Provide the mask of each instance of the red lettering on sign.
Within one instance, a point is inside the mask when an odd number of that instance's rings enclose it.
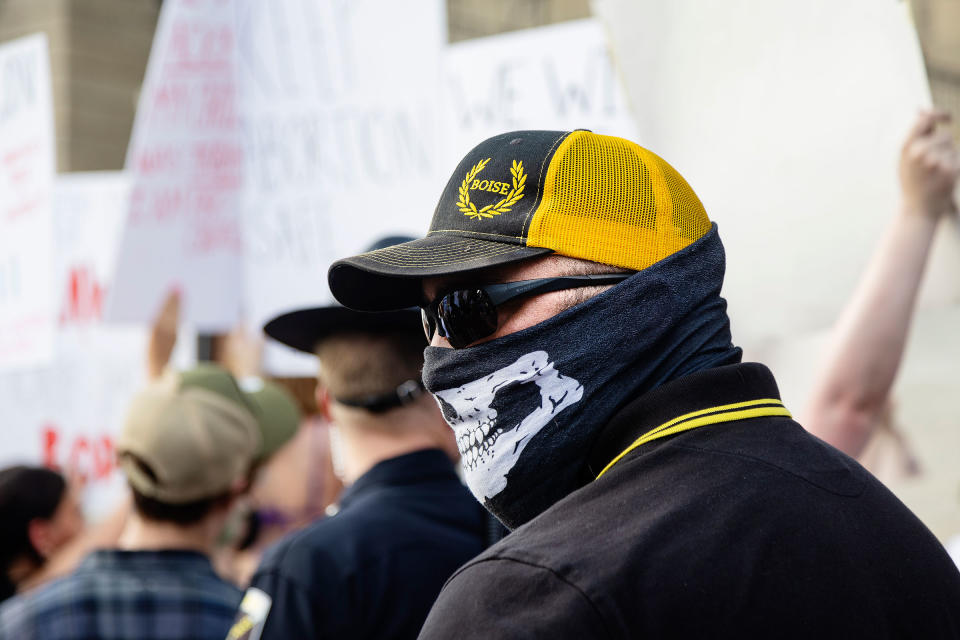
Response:
[[[109,476],[115,468],[115,457],[114,448],[112,440],[109,436],[101,436],[96,443],[94,450],[94,476],[98,479],[103,479]]]
[[[58,431],[56,426],[51,423],[44,427],[42,434],[42,455],[43,465],[49,468],[54,469],[59,468],[57,462],[57,455],[59,436]]]
[[[78,324],[97,321],[102,317],[102,312],[104,295],[102,286],[98,283],[90,268],[84,265],[73,267],[69,270],[67,288],[65,298],[61,307],[60,320],[61,325],[70,324]]]
[[[68,461],[67,468],[70,475],[79,479],[81,483],[85,485],[91,478],[89,473],[85,470],[86,465],[82,463],[84,458],[89,457],[90,447],[85,437],[80,436],[75,439],[72,446]]]
[[[42,456],[43,465],[52,469],[63,470],[66,475],[77,478],[81,483],[108,479],[117,467],[116,463],[114,442],[109,435],[91,436],[80,435],[74,436],[66,449],[61,449],[59,445],[63,438],[59,428],[54,423],[48,423],[41,432]],[[63,451],[69,451],[64,459],[60,456]]]
[[[148,149],[140,153],[136,160],[137,167],[142,174],[147,175],[169,171],[177,167],[178,162],[177,151],[172,148],[161,148],[157,149]]]

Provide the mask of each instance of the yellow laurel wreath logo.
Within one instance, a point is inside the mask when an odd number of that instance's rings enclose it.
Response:
[[[469,186],[471,182],[485,167],[492,158],[487,158],[473,166],[464,179],[459,188],[457,206],[464,215],[472,219],[492,218],[497,215],[511,211],[511,207],[524,196],[524,189],[527,175],[523,172],[523,162],[512,161],[511,173],[512,177],[512,188],[506,197],[495,203],[478,209],[470,199],[469,192]]]

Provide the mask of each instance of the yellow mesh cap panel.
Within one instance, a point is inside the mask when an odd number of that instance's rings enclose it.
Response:
[[[527,246],[549,248],[560,254],[634,270],[641,270],[684,248],[708,232],[711,224],[699,199],[681,175],[659,156],[625,139],[578,131],[568,136],[555,153],[545,176],[542,201],[532,216],[528,228]]]

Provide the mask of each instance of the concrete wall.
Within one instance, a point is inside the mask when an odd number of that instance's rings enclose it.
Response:
[[[915,21],[922,45],[935,104],[950,111],[954,116],[954,131],[960,139],[960,0],[912,0]]]
[[[50,43],[56,122],[58,169],[64,171],[107,170],[122,168],[136,105],[137,96],[144,73],[160,4],[157,0],[0,0],[0,42],[40,31],[46,32]]]
[[[448,12],[449,40],[453,42],[544,25],[569,20],[588,17],[590,13],[589,0],[447,0]]]

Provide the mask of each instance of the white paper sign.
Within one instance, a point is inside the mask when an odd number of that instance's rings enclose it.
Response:
[[[108,508],[119,482],[113,445],[132,393],[142,384],[145,365],[145,331],[135,328],[105,327],[100,323],[117,241],[126,209],[129,181],[121,173],[71,174],[57,178],[54,199],[55,290],[58,314],[58,329],[53,363],[0,376],[0,403],[4,408],[4,442],[0,466],[12,463],[44,464],[76,475],[88,483],[88,503],[95,511]]]
[[[0,404],[3,408],[3,445],[0,449],[0,467],[15,463],[41,464],[60,469],[86,482],[85,505],[88,515],[95,519],[113,507],[124,482],[115,465],[114,441],[122,426],[131,397],[145,382],[147,332],[143,327],[102,324],[105,300],[111,286],[117,245],[121,234],[131,183],[129,177],[119,172],[61,174],[55,179],[53,214],[57,327],[53,360],[50,364],[0,375]],[[192,333],[183,330],[172,360],[180,369],[192,365]]]
[[[894,0],[759,2],[747,0],[600,0],[595,4],[611,35],[614,52],[638,122],[638,142],[666,158],[686,177],[719,227],[727,249],[728,267],[724,293],[729,299],[735,340],[752,345],[831,326],[847,299],[897,205],[899,193],[896,171],[901,143],[918,110],[930,100],[918,43],[909,19],[907,3]],[[960,259],[935,261],[948,263],[954,274],[936,294],[941,300],[956,299]]]
[[[327,268],[337,258],[359,252],[380,236],[402,233],[420,234],[425,230],[446,177],[437,157],[438,108],[437,95],[440,53],[446,35],[442,0],[421,0],[399,3],[286,0],[267,3],[247,3],[240,17],[240,82],[248,165],[245,198],[245,316],[256,327],[282,310],[332,303],[327,284]],[[274,366],[268,353],[267,367],[289,369],[289,365]],[[304,370],[315,373],[315,364],[306,361]]]
[[[445,54],[442,90],[444,133],[443,154],[450,171],[471,148],[486,138],[506,131],[525,129],[569,130],[581,128],[604,134],[635,139],[635,124],[627,106],[624,91],[612,65],[603,30],[599,20],[585,19],[462,42],[449,46]]]
[[[35,35],[0,45],[0,371],[42,364],[52,357],[54,322],[52,284],[51,190],[55,166],[55,154],[50,72],[46,36]]]
[[[241,269],[240,192],[243,180],[243,152],[236,98],[236,0],[172,0],[163,4],[125,164],[134,182],[108,317],[113,321],[125,322],[147,321],[155,315],[169,290],[181,290],[183,317],[201,330],[226,330],[234,325],[238,316],[242,282]]]

